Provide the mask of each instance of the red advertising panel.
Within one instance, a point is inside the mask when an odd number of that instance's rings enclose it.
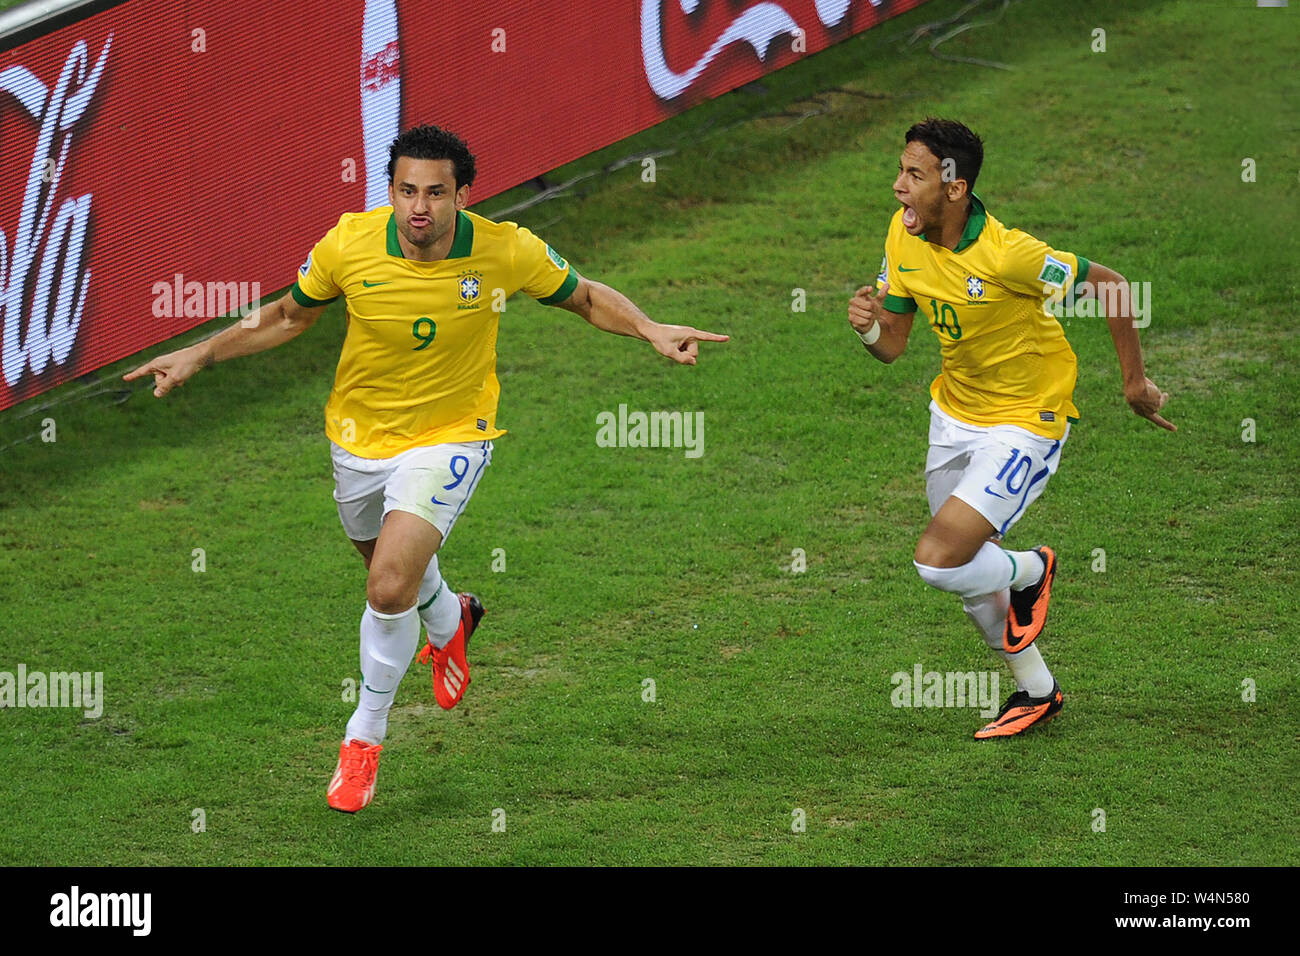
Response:
[[[461,0],[453,5],[416,0],[363,0],[286,4],[281,0],[126,0],[0,52],[0,392],[0,409],[225,314],[291,282],[300,261],[342,212],[387,204],[387,146],[402,127],[429,121],[458,131],[477,154],[480,172],[471,201],[482,200],[910,9],[923,0],[623,0],[616,2]]]

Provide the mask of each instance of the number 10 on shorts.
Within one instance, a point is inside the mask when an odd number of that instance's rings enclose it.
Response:
[[[1013,495],[1018,495],[1023,490],[1032,466],[1031,458],[1027,455],[1022,455],[1021,450],[1013,448],[1007,460],[996,476],[995,481],[1002,481],[1007,491]]]

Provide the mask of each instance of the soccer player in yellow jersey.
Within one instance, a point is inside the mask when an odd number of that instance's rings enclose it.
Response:
[[[346,215],[313,248],[289,293],[244,321],[193,347],[162,356],[125,375],[128,380],[153,373],[158,398],[216,362],[273,348],[307,330],[339,295],[347,301],[347,333],[324,418],[332,449],[336,501],[341,523],[367,566],[367,605],[360,624],[362,687],[326,797],[331,808],[356,813],[374,797],[378,759],[396,689],[418,648],[421,622],[429,635],[419,660],[431,663],[435,697],[445,710],[457,705],[470,681],[466,645],[484,611],[475,596],[453,593],[443,581],[436,556],[491,461],[492,440],[505,433],[495,423],[499,387],[495,366],[499,314],[507,297],[520,290],[543,303],[568,309],[603,331],[645,339],[661,354],[683,364],[696,364],[699,341],[726,342],[728,337],[687,327],[654,323],[618,290],[584,278],[542,240],[512,222],[495,223],[467,211],[476,160],[460,137],[434,126],[419,126],[400,134],[389,149],[390,207]]]
[[[1007,661],[1018,686],[994,720],[974,734],[977,739],[1011,736],[1052,718],[1063,706],[1061,690],[1034,643],[1043,630],[1056,566],[1055,554],[1048,546],[1026,551],[1006,551],[997,543],[1033,503],[1057,469],[1069,429],[1078,414],[1072,401],[1077,360],[1048,303],[1109,290],[1106,300],[1116,303],[1107,319],[1121,368],[1125,398],[1135,413],[1172,432],[1177,429],[1158,413],[1169,397],[1147,378],[1123,276],[1100,264],[1053,248],[1024,232],[1002,226],[973,191],[983,158],[982,140],[957,121],[930,119],[910,127],[893,189],[900,206],[889,226],[878,289],[860,287],[848,305],[849,322],[874,358],[890,364],[904,351],[917,311],[929,323],[940,342],[941,372],[933,381],[926,486],[932,518],[917,544],[913,561],[924,582],[956,595],[990,647]]]

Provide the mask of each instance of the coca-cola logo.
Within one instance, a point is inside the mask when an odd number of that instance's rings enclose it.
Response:
[[[0,72],[0,92],[10,94],[38,128],[13,245],[0,227],[0,317],[3,329],[0,345],[0,365],[6,382],[13,387],[27,374],[41,374],[51,362],[63,365],[73,348],[81,321],[91,274],[82,267],[91,216],[92,193],[65,198],[55,211],[63,175],[72,149],[75,128],[87,111],[105,67],[113,38],[110,34],[92,68],[86,42],[76,42],[52,88],[24,66],[10,66]]]
[[[766,60],[770,46],[776,37],[802,35],[802,28],[785,8],[774,2],[762,2],[748,8],[733,20],[700,57],[684,72],[676,72],[668,65],[663,28],[665,0],[641,0],[641,43],[644,68],[648,82],[657,96],[664,100],[673,100],[688,90],[722,50],[733,43],[748,42],[761,62]],[[817,16],[823,27],[831,28],[844,21],[854,0],[813,0]],[[689,17],[701,10],[702,0],[670,0],[668,6],[678,6],[682,15]],[[869,0],[873,7],[879,6],[883,0]]]
[[[400,52],[397,40],[393,40],[379,50],[363,59],[361,70],[361,85],[364,90],[379,90],[389,83],[400,78]]]

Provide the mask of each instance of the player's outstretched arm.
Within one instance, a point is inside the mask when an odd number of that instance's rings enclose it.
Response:
[[[699,341],[727,342],[730,337],[685,326],[659,324],[651,320],[626,296],[609,286],[580,277],[572,295],[557,305],[580,316],[594,326],[608,332],[640,338],[648,342],[661,354],[683,364],[694,365],[697,361]]]
[[[864,345],[873,356],[887,365],[897,359],[904,351],[912,328],[914,313],[894,313],[885,309],[884,302],[889,282],[885,282],[873,294],[873,287],[865,286],[858,289],[848,305],[849,323],[858,334],[869,339],[873,338],[872,328],[879,328],[870,345],[864,340]]]
[[[306,308],[297,303],[289,293],[274,302],[263,306],[236,324],[193,346],[157,357],[122,376],[127,382],[151,373],[155,379],[154,396],[158,397],[183,384],[200,370],[220,361],[264,351],[286,342],[314,324],[326,306]]]
[[[1177,427],[1160,415],[1159,411],[1169,399],[1169,393],[1163,391],[1146,376],[1142,351],[1137,331],[1133,323],[1132,304],[1128,291],[1128,283],[1122,275],[1094,261],[1090,266],[1085,284],[1085,295],[1092,294],[1107,303],[1108,313],[1107,320],[1121,368],[1125,399],[1136,414],[1169,431],[1177,431]]]

